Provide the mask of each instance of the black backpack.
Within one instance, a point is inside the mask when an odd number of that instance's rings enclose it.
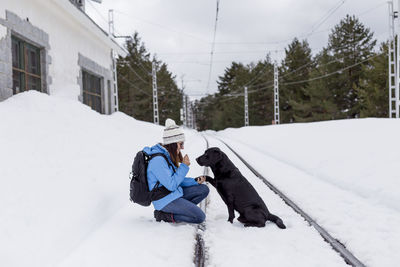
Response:
[[[143,206],[149,206],[152,201],[159,200],[167,195],[172,192],[162,186],[160,188],[160,183],[158,180],[154,187],[150,192],[149,189],[147,175],[147,167],[150,160],[155,157],[159,156],[163,156],[167,162],[170,167],[171,165],[174,172],[176,171],[165,155],[161,153],[157,153],[149,155],[143,151],[139,151],[136,155],[133,162],[132,169],[130,185],[130,200],[135,203],[139,204]]]

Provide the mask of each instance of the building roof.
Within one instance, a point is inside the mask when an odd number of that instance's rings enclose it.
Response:
[[[77,7],[72,3],[68,0],[51,0],[58,5],[69,14],[75,18],[82,26],[93,33],[102,40],[114,50],[118,54],[121,56],[127,56],[127,51],[122,47],[106,32],[92,19],[82,10]]]

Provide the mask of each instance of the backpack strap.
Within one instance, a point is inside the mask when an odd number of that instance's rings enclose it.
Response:
[[[170,162],[166,156],[165,154],[161,153],[155,153],[151,155],[149,155],[145,154],[148,156],[148,161],[149,161],[155,157],[160,156],[162,156],[166,161],[168,165],[168,166],[172,167],[174,173],[176,172],[175,169],[175,168]],[[158,180],[153,188],[153,190],[159,187],[160,183]]]
[[[155,157],[160,156],[162,156],[166,161],[168,165],[168,166],[172,167],[174,173],[176,172],[175,169],[175,168],[170,162],[166,156],[165,154],[161,153],[154,153],[156,154],[149,155],[149,157],[148,161],[149,161]]]

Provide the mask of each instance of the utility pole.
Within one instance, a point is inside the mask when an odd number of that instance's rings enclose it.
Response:
[[[187,95],[183,94],[183,105],[182,110],[183,110],[182,114],[183,120],[183,124],[186,128],[187,124],[187,109],[186,100],[186,96]]]
[[[117,36],[115,35],[114,18],[114,11],[113,9],[109,9],[108,13],[108,17],[109,31],[108,33],[109,37],[116,38],[121,38],[130,39],[133,37],[129,36]]]
[[[279,76],[277,63],[275,60],[274,65],[274,123],[276,124],[280,124],[279,109],[279,79],[278,74]]]
[[[116,59],[118,55],[117,54],[114,50],[111,50],[112,64],[113,80],[114,78],[113,84],[114,106],[115,104],[114,109],[115,112],[119,111],[118,89],[117,78],[117,66]],[[109,30],[108,35],[113,41],[113,38],[123,38],[128,39],[132,37],[130,36],[115,36],[114,21],[114,11],[113,9],[109,9],[108,14],[108,18]],[[92,0],[96,2],[101,2],[101,0]]]
[[[248,105],[248,89],[246,85],[244,88],[244,101],[245,117],[245,126],[249,126],[249,122]]]
[[[192,126],[193,126],[192,128],[196,130],[197,130],[196,115],[196,114],[195,110],[192,110]]]
[[[109,31],[110,32],[108,32],[110,36],[114,36],[115,35],[114,32],[114,16],[113,9],[109,9],[108,15]]]
[[[194,107],[193,102],[190,102],[190,115],[191,113],[190,117],[190,121],[191,127],[193,129],[195,129],[194,120],[194,109],[193,109]]]
[[[389,118],[396,117],[396,91],[398,91],[399,84],[398,83],[398,69],[396,56],[395,49],[396,51],[395,32],[395,22],[396,14],[393,9],[393,1],[388,1],[389,21],[389,35],[388,54],[388,58],[389,92]]]
[[[115,51],[111,50],[112,69],[113,75],[113,86],[114,106],[114,112],[117,112],[119,109],[118,90],[117,77],[117,72],[116,61],[117,55]],[[114,33],[114,16],[113,9],[109,9],[108,16],[109,30],[108,34],[111,39],[115,36]],[[111,99],[108,100],[111,101]]]
[[[154,60],[152,63],[152,72],[153,90],[153,104],[154,118],[154,122],[155,124],[159,125],[159,121],[158,106],[157,87],[156,68],[156,63]]]
[[[117,73],[116,61],[117,55],[115,51],[113,50],[111,50],[112,65],[113,71],[113,88],[114,106],[114,112],[118,112],[119,110],[119,105],[118,92]],[[108,90],[111,90],[109,87]],[[109,112],[111,113],[111,109]],[[108,100],[111,101],[111,99]]]
[[[188,128],[192,128],[192,108],[191,103],[192,102],[188,101],[188,97],[186,101],[187,105],[187,126]]]
[[[395,87],[390,83],[394,80],[389,76],[389,94],[390,92],[389,101],[389,105],[390,109],[389,112],[391,118],[396,117],[394,118],[399,118],[399,107],[400,103],[399,98],[399,84],[400,80],[399,76],[400,64],[400,56],[399,54],[400,50],[400,46],[399,42],[400,40],[399,35],[400,25],[397,26],[397,35],[395,28],[395,19],[398,13],[399,12],[393,11],[393,1],[389,1],[389,21],[390,35],[393,35],[393,60],[395,63],[390,62],[392,56],[389,54],[389,68],[392,68],[391,63],[393,65],[394,70],[389,69],[389,75],[391,75],[394,71],[395,78],[394,77]],[[390,54],[391,48],[391,44],[389,41],[389,52]],[[396,45],[396,34],[397,36],[397,48]],[[395,53],[395,46],[397,49],[397,53]],[[400,0],[398,2],[400,8]],[[400,20],[397,22],[400,23]]]
[[[181,116],[181,120],[183,123],[184,127],[188,126],[187,125],[187,114],[186,97],[184,91],[185,87],[184,86],[184,74],[182,74],[181,77],[182,99],[182,103]]]
[[[180,119],[183,123],[183,108],[181,108],[180,111]]]

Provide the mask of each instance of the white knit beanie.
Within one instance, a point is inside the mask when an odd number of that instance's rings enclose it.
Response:
[[[176,124],[174,120],[168,118],[165,123],[165,128],[163,134],[163,144],[165,145],[173,143],[184,142],[185,140],[185,138],[183,130],[178,126]]]

